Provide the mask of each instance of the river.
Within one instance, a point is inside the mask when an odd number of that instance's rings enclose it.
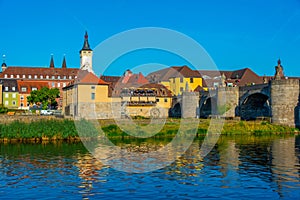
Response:
[[[26,144],[21,143],[11,144],[0,144],[1,149],[0,158],[0,199],[55,199],[59,198],[76,199],[132,199],[136,198],[167,199],[187,199],[212,198],[243,199],[266,198],[300,199],[300,136],[243,136],[222,136],[211,152],[204,158],[200,158],[199,151],[202,141],[198,139],[193,142],[187,152],[170,165],[155,171],[144,173],[129,173],[118,171],[100,162],[90,154],[82,143],[72,143],[60,142],[56,143]],[[120,144],[129,142],[120,139],[114,142]],[[153,145],[158,145],[157,140],[149,141]],[[169,140],[163,140],[158,143],[167,143]],[[134,143],[139,147],[142,143]]]

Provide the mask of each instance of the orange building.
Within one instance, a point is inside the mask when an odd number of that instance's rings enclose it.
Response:
[[[19,102],[18,108],[21,109],[29,109],[30,104],[27,101],[27,96],[30,96],[31,91],[38,90],[44,87],[49,87],[49,82],[45,81],[31,81],[21,80],[17,80],[18,89],[19,93],[19,99],[18,104]]]

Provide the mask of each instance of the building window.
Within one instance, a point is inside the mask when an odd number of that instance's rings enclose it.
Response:
[[[183,92],[183,87],[180,87],[180,92]]]
[[[12,90],[13,91],[15,91],[15,87],[13,85]]]
[[[43,75],[40,75],[40,79],[43,79]]]
[[[55,87],[55,82],[52,82],[52,87]]]
[[[180,83],[183,83],[183,77],[180,77]]]
[[[192,77],[190,79],[190,83],[193,83],[194,81]]]
[[[28,75],[28,78],[31,79],[31,75]]]
[[[5,98],[8,98],[9,96],[9,94],[7,92],[5,95]]]
[[[5,73],[4,78],[7,78],[7,74],[6,75]]]
[[[77,77],[78,76],[73,77],[76,79]]]
[[[166,98],[165,97],[164,102],[168,102],[168,99]]]
[[[66,87],[66,83],[64,81],[63,86],[64,87]]]
[[[213,83],[214,87],[218,87],[219,85],[219,83],[217,82],[215,82]]]
[[[95,86],[91,86],[91,89],[95,89]]]
[[[13,93],[12,96],[12,98],[16,98],[16,93]]]
[[[64,81],[66,78],[66,76],[63,76]]]
[[[5,105],[8,105],[8,101],[5,101]]]
[[[16,106],[14,105],[16,105],[16,101],[12,101],[12,105]]]
[[[21,78],[19,77],[21,76],[17,75],[16,74],[17,78]]]
[[[26,75],[22,75],[22,78],[26,78]]]
[[[95,100],[95,93],[91,93],[91,99],[94,100]]]
[[[36,87],[32,87],[31,90],[34,91],[38,89]]]
[[[52,79],[55,79],[55,77],[56,76],[52,75]]]
[[[23,95],[19,98],[22,100],[24,100],[24,96]]]
[[[25,105],[22,103],[19,105],[22,107]]]
[[[60,83],[57,83],[57,87],[60,87]]]
[[[34,79],[37,79],[37,75],[34,75]]]
[[[161,100],[157,99],[156,98],[156,102],[159,102]]]
[[[12,75],[10,75],[10,78],[14,78],[14,76]]]
[[[21,87],[21,91],[24,92],[28,91],[27,90],[27,88],[25,87]]]
[[[72,76],[69,76],[69,79],[72,79]]]
[[[60,76],[58,76],[57,79],[60,79]]]
[[[28,104],[27,102],[27,106],[30,106],[29,102]]]
[[[48,76],[47,74],[46,79],[49,79],[49,75]]]
[[[5,90],[6,91],[8,91],[8,87],[6,85]]]

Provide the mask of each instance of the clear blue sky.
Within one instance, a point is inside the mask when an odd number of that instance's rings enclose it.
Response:
[[[84,31],[88,31],[90,44],[93,49],[102,41],[115,34],[129,29],[141,27],[162,27],[172,29],[184,33],[199,42],[207,51],[220,69],[229,70],[249,67],[259,74],[273,75],[277,59],[281,58],[285,73],[289,76],[300,76],[300,0],[237,0],[233,1],[215,0],[208,1],[194,0],[161,0],[147,0],[73,1],[56,0],[52,1],[30,0],[24,1],[0,0],[1,17],[0,26],[0,54],[6,54],[6,63],[10,66],[49,66],[50,54],[53,52],[56,66],[61,66],[63,55],[66,54],[68,67],[79,67],[79,51],[82,47]],[[163,64],[182,65],[186,62],[170,58]],[[116,65],[110,72],[114,74],[123,73]],[[130,67],[134,61],[127,59],[122,67]]]

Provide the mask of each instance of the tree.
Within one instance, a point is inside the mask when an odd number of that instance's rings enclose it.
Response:
[[[27,101],[30,103],[40,105],[42,105],[42,109],[47,109],[49,105],[51,106],[55,106],[57,105],[56,98],[58,98],[60,93],[59,89],[57,88],[53,88],[49,89],[48,87],[44,87],[39,90],[37,90],[31,91],[30,96],[27,97]]]

